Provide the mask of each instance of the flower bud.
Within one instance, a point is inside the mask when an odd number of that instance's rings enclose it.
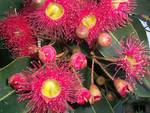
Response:
[[[79,52],[78,52],[74,54],[73,54],[71,58],[71,64],[76,70],[80,70],[86,67],[87,65],[87,61],[86,57],[83,53]]]
[[[100,101],[102,97],[102,95],[99,89],[95,84],[91,84],[90,88],[91,96],[90,100],[88,101],[92,104],[94,104],[96,102]]]
[[[22,74],[24,73],[17,73],[13,75],[8,79],[8,83],[14,90],[18,90],[20,87],[19,83],[24,83],[26,81],[26,77]]]
[[[34,8],[38,8],[42,6],[45,2],[45,0],[32,0],[32,5]]]
[[[107,33],[100,33],[98,39],[98,43],[100,46],[107,47],[111,45],[112,43],[112,37]]]
[[[39,50],[39,56],[40,60],[44,63],[49,63],[53,61],[55,61],[56,57],[56,52],[55,48],[50,45],[48,45],[41,47]]]
[[[106,81],[104,77],[103,76],[99,76],[96,80],[96,83],[101,86],[105,84]]]
[[[77,103],[82,105],[86,104],[87,101],[88,103],[89,98],[90,100],[91,94],[89,90],[85,88],[81,88],[78,92],[77,97]]]
[[[83,25],[79,25],[81,26],[77,27],[76,31],[76,35],[81,39],[83,39],[87,38],[89,33],[89,29],[85,26]]]
[[[106,96],[109,101],[113,101],[114,99],[113,93],[111,92],[107,92]]]
[[[115,79],[114,82],[114,84],[119,94],[124,97],[124,95],[125,97],[128,92],[133,92],[133,86],[126,81],[121,79]]]

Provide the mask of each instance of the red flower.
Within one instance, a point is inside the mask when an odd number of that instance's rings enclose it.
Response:
[[[35,10],[34,10],[30,13],[26,15],[25,16],[26,19],[33,28],[33,29],[39,33],[46,34],[48,34],[50,38],[54,39],[58,37],[60,37],[64,34],[69,37],[72,36],[73,30],[75,29],[74,24],[75,21],[77,17],[77,12],[79,8],[78,3],[76,0],[71,0],[73,1],[67,0],[46,0],[40,7]],[[69,40],[71,40],[70,38]]]
[[[121,50],[119,51],[118,52],[120,56],[120,58],[118,58],[118,60],[117,65],[122,68],[126,72],[127,78],[132,79],[132,78],[137,79],[141,78],[143,76],[148,72],[148,68],[146,68],[150,65],[149,52],[150,51],[148,51],[142,41],[141,43],[140,41],[137,37],[133,36],[128,37],[124,42],[124,39],[121,43]]]
[[[35,44],[36,44],[36,39],[32,37],[32,32],[30,28],[24,19],[20,16],[12,16],[10,17],[9,17],[5,19],[0,23],[2,23],[0,27],[1,27],[1,34],[3,38],[6,42],[6,46],[11,50],[14,56],[27,56],[32,54],[35,53],[37,48]]]
[[[23,102],[21,101],[29,100],[28,104],[27,105],[30,109],[30,113],[34,112],[35,113],[46,113],[51,111],[53,113],[64,113],[68,107],[69,105],[68,106],[67,102],[73,103],[77,101],[77,93],[81,86],[77,78],[76,78],[74,73],[65,65],[59,64],[62,66],[58,66],[55,64],[48,64],[50,65],[46,65],[45,68],[41,68],[36,71],[33,75],[29,76],[28,77],[29,80],[20,84],[21,87],[19,88],[17,92],[19,95],[19,101]],[[32,80],[31,78],[32,76]]]

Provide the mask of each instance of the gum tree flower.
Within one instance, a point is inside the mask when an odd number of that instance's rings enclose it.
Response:
[[[2,37],[2,38],[6,43],[6,47],[8,47],[9,51],[10,49],[13,55],[18,57],[19,56],[28,56],[36,52],[37,51],[36,40],[33,36],[32,38],[32,31],[30,27],[26,22],[21,16],[13,16],[9,17],[5,18],[7,19],[2,20],[0,28],[1,30],[0,34]]]
[[[50,38],[55,39],[62,36],[63,35],[67,35],[65,36],[69,39],[67,40],[71,40],[72,37],[71,37],[75,27],[74,28],[74,23],[77,17],[77,13],[79,9],[78,2],[77,0],[71,0],[73,1],[67,0],[47,0],[41,3],[39,7],[35,10],[34,10],[28,14],[26,12],[24,16],[25,18],[32,27],[34,31],[35,31],[40,34],[40,33],[48,35]]]
[[[120,56],[118,59],[117,65],[123,69],[124,70],[125,70],[127,77],[127,79],[138,79],[142,77],[148,72],[148,68],[147,68],[150,64],[149,54],[149,50],[147,49],[146,48],[143,42],[141,42],[138,38],[134,36],[131,36],[126,39],[127,40],[122,40],[121,43],[121,50],[119,51],[118,52]]]
[[[28,102],[27,106],[29,109],[29,113],[45,113],[49,112],[56,113],[65,113],[66,110],[69,106],[68,102],[71,103],[73,103],[77,101],[77,93],[81,86],[78,80],[75,76],[73,72],[65,65],[60,64],[60,65],[53,64],[49,64],[42,68],[43,67],[40,68],[34,73],[30,76],[28,76],[27,80],[24,82],[21,81],[20,84],[18,81],[20,87],[17,90],[17,92],[19,96],[19,101],[21,102],[27,100],[28,100]]]

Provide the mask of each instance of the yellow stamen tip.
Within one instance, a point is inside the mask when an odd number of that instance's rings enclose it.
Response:
[[[64,10],[63,6],[57,3],[50,3],[46,9],[45,13],[49,18],[53,20],[57,20],[61,18],[64,14]]]
[[[93,28],[95,26],[96,22],[96,16],[94,15],[89,15],[87,16],[82,19],[82,25],[83,25],[89,29]]]
[[[134,69],[134,67],[137,63],[136,59],[132,56],[127,56],[127,60],[130,64],[132,69],[133,67]]]
[[[48,98],[52,98],[56,97],[60,94],[61,90],[60,84],[58,83],[59,82],[53,79],[49,79],[45,81],[44,81],[42,85],[41,90],[42,95]]]

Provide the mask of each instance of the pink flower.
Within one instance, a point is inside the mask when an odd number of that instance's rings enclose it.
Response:
[[[56,52],[55,48],[50,45],[48,45],[41,47],[39,50],[39,56],[40,60],[44,63],[51,63],[51,62],[56,60]]]
[[[75,28],[74,25],[74,23],[77,17],[77,12],[79,8],[78,3],[76,0],[71,0],[73,1],[67,0],[47,0],[41,5],[35,10],[34,10],[28,14],[25,14],[25,18],[37,33],[40,33],[48,35],[50,38],[55,39],[58,37],[62,37],[62,35],[66,35],[67,37],[71,38],[73,32]],[[67,39],[70,40],[72,39]]]
[[[82,104],[82,105],[87,103],[91,96],[91,94],[89,90],[85,88],[82,88],[78,91],[77,96],[78,94],[77,98],[77,102],[78,104]]]
[[[14,56],[27,56],[32,54],[35,53],[37,49],[36,44],[36,39],[32,37],[32,32],[30,28],[24,19],[20,16],[10,16],[12,17],[8,17],[1,22],[1,27],[0,25],[1,29],[0,27],[1,34],[0,34],[3,38],[2,39],[6,42],[6,46],[11,50]]]
[[[137,37],[133,36],[128,37],[126,40],[121,41],[121,50],[118,50],[118,52],[120,56],[118,59],[117,65],[123,69],[124,70],[125,70],[127,77],[127,79],[138,79],[144,76],[148,71],[148,66],[150,65],[149,52],[146,48],[144,44],[142,43],[144,42],[140,42],[140,41]]]
[[[71,58],[71,64],[76,70],[80,70],[86,67],[87,65],[87,61],[86,57],[83,53],[79,52],[78,52],[74,54],[73,54]]]
[[[17,91],[17,92],[19,96],[19,101],[21,102],[27,100],[29,100],[27,106],[30,108],[29,113],[49,113],[47,112],[56,113],[65,113],[65,112],[69,105],[68,102],[73,103],[77,101],[77,93],[81,86],[77,78],[76,78],[74,73],[65,65],[59,64],[60,65],[53,64],[49,64],[44,67],[46,68],[40,68],[34,73],[30,76],[28,76],[28,78],[26,82],[20,83],[20,87]]]

